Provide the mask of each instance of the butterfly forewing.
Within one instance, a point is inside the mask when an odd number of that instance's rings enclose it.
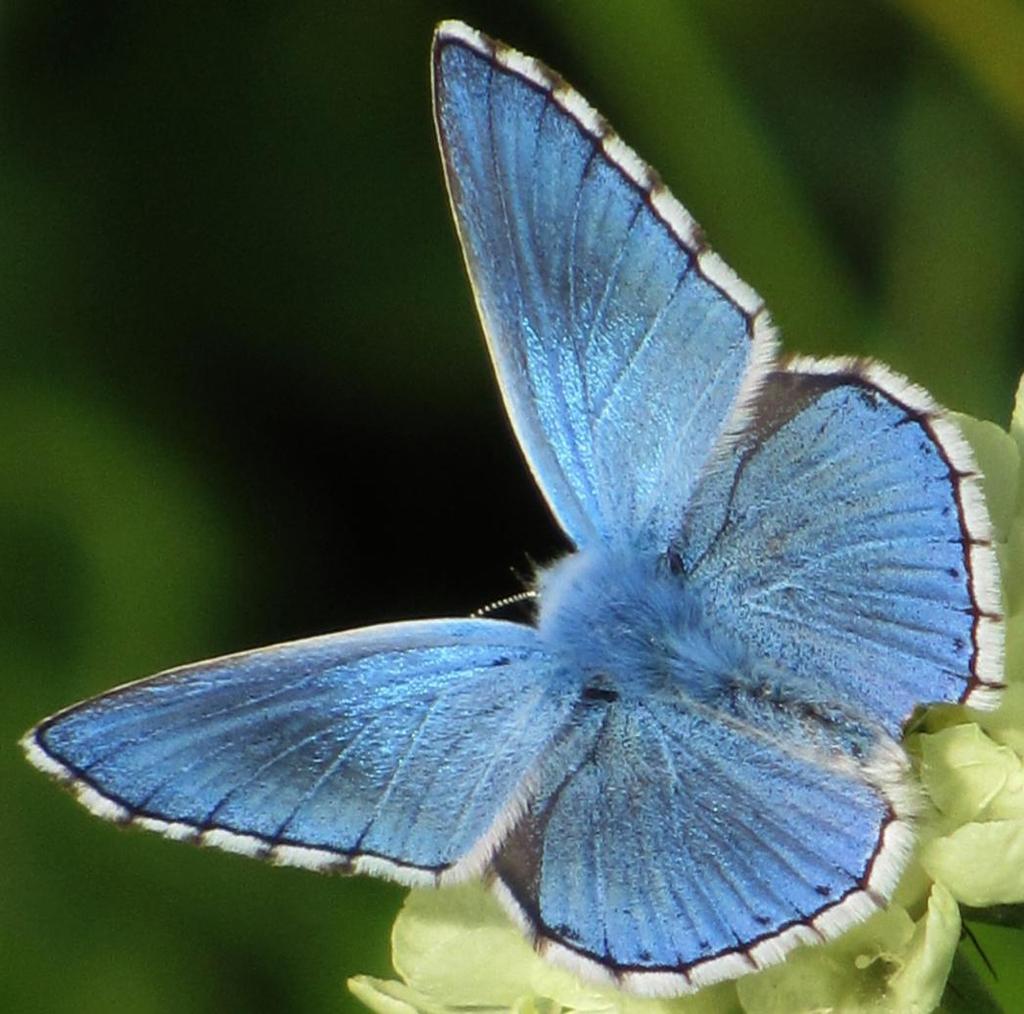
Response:
[[[454,215],[505,401],[524,452],[559,522],[578,546],[621,542],[663,548],[676,527],[702,466],[772,344],[760,303],[702,244],[698,230],[642,162],[612,134],[588,105],[542,67],[458,25],[438,31],[434,56],[435,115]]]
[[[53,717],[31,733],[30,746],[83,790],[103,813],[186,837],[189,830],[215,844],[288,862],[342,866],[366,856],[383,861],[376,870],[411,882],[442,875],[503,824],[503,813],[514,806],[522,781],[562,720],[564,708],[551,689],[550,660],[530,628],[491,620],[401,623],[288,644],[177,669],[106,694]]]

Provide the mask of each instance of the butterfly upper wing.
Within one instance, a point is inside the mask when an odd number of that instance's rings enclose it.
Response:
[[[582,972],[609,975],[624,987],[646,994],[678,994],[775,963],[797,944],[830,938],[884,904],[905,861],[913,837],[906,822],[905,760],[900,749],[870,722],[853,716],[845,727],[822,701],[814,714],[796,693],[776,692],[770,702],[748,669],[745,684],[708,708],[691,700],[655,698],[592,707],[575,721],[548,754],[535,798],[495,859],[497,883],[507,905],[535,930],[545,954]]]
[[[24,742],[33,763],[72,783],[88,806],[103,816],[281,862],[376,872],[413,882],[460,874],[468,864],[482,867],[489,849],[519,806],[523,780],[563,719],[564,706],[550,688],[550,660],[530,628],[497,620],[400,623],[296,642],[183,667],[116,690],[59,713],[29,733]]]
[[[706,475],[696,495],[679,545],[685,568],[713,618],[794,674],[826,684],[866,708],[896,736],[916,705],[942,701],[992,705],[1001,677],[1001,624],[998,574],[976,468],[962,436],[923,392],[874,363],[797,360],[789,372],[772,375],[765,386],[756,421],[730,460]]]
[[[773,341],[761,301],[703,244],[696,225],[633,152],[619,141],[586,102],[535,61],[496,44],[463,25],[448,22],[439,28],[434,45],[435,117],[452,206],[482,321],[509,414],[534,474],[563,529],[580,547],[624,540],[662,550],[675,530],[704,462],[724,427],[735,418],[772,352]]]

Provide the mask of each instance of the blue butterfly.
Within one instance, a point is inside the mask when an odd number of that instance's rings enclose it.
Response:
[[[834,937],[887,902],[913,847],[914,792],[900,734],[917,706],[935,701],[993,707],[1002,681],[999,577],[976,465],[957,429],[925,393],[880,365],[857,359],[780,361],[764,302],[708,248],[694,220],[586,101],[542,65],[458,22],[439,26],[433,45],[434,113],[454,218],[505,405],[534,477],[576,551],[538,573],[535,624],[480,618],[401,623],[345,632],[201,662],[113,690],[46,719],[23,740],[31,762],[69,785],[95,814],[178,838],[309,869],[378,874],[411,885],[442,885],[483,876],[546,957],[642,994],[680,994],[775,963],[796,945]]]

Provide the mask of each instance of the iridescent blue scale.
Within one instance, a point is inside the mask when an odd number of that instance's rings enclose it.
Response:
[[[70,785],[97,814],[281,863],[382,875],[413,884],[443,884],[481,875],[551,959],[643,994],[679,994],[780,961],[794,945],[832,937],[887,902],[913,846],[914,795],[900,733],[917,706],[940,701],[991,707],[1002,683],[998,575],[976,469],[964,440],[926,394],[878,364],[852,360],[779,360],[764,304],[706,245],[692,218],[582,98],[541,65],[459,23],[443,23],[434,40],[435,122],[454,216],[503,399],[532,473],[576,551],[537,574],[535,625],[478,618],[399,623],[286,644],[172,670],[71,707],[38,725],[23,741],[31,761]]]

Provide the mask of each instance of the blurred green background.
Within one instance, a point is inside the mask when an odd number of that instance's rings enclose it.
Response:
[[[1010,0],[955,0],[604,2],[461,3],[148,3],[9,0],[0,8],[0,386],[0,647],[4,680],[0,721],[0,1011],[336,1011],[355,1008],[343,985],[350,973],[388,973],[388,928],[403,893],[390,885],[279,870],[97,822],[24,763],[14,741],[29,724],[71,701],[176,663],[272,641],[400,617],[465,613],[519,587],[517,575],[563,548],[515,449],[494,391],[448,213],[429,113],[428,46],[435,21],[459,16],[558,67],[660,171],[730,263],[768,299],[790,351],[875,354],[930,388],[948,406],[1005,423],[1024,353],[1024,7]],[[1024,985],[1021,936],[991,929],[984,937],[1008,1010]]]

